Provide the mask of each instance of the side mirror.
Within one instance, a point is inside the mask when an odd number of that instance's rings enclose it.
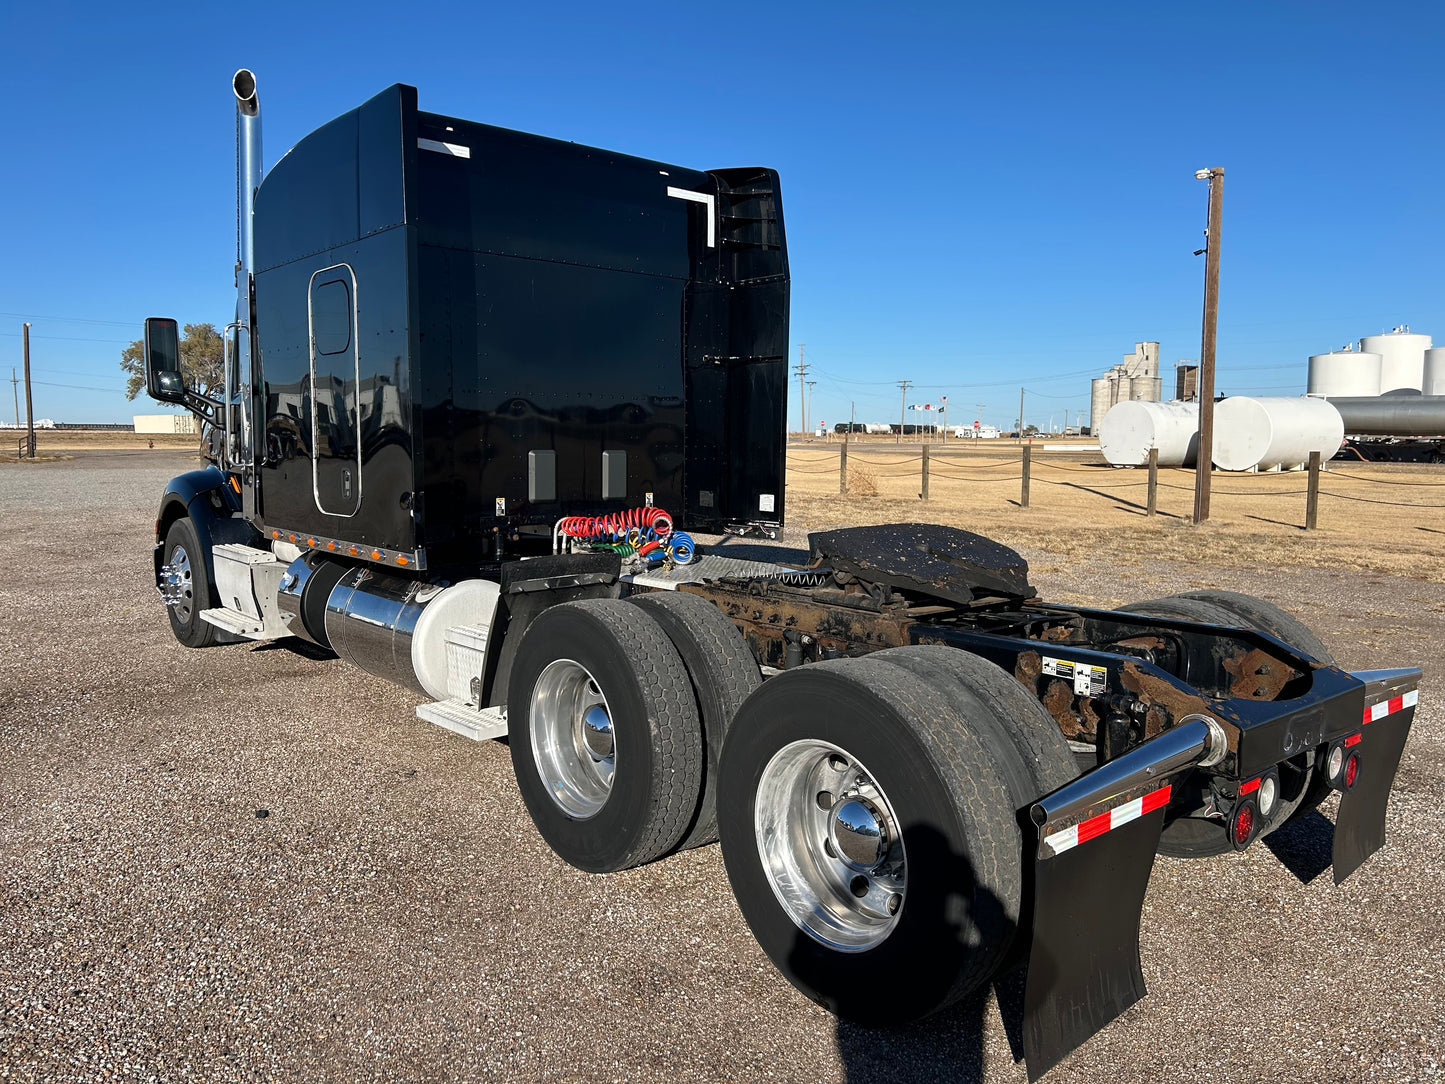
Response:
[[[182,402],[185,397],[184,378],[181,371],[177,321],[166,318],[147,318],[145,322],[144,339],[145,372],[147,393],[153,399],[163,402]]]

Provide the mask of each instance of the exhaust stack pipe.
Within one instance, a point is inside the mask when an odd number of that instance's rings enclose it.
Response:
[[[260,113],[255,76],[250,70],[242,68],[234,74],[233,83],[237,111],[238,261],[237,283],[238,291],[237,322],[249,328],[250,314],[250,278],[254,271],[252,226],[255,194],[262,178]]]

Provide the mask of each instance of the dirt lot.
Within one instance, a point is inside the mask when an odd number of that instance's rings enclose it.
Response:
[[[556,861],[527,820],[502,743],[475,744],[415,719],[409,694],[337,663],[279,645],[188,651],[173,641],[151,584],[149,532],[164,479],[194,465],[176,451],[103,458],[96,449],[72,461],[0,465],[0,634],[0,1080],[545,1080],[1024,1081],[1014,1053],[1018,975],[939,1018],[884,1033],[840,1024],[794,992],[755,946],[731,898],[716,846],[621,874],[592,878]],[[1035,482],[1033,508],[1007,505],[1018,479],[957,481],[956,507],[923,506],[898,479],[878,478],[885,496],[837,504],[835,476],[797,474],[790,498],[794,525],[927,517],[989,531],[1024,548],[1046,597],[1116,601],[1214,585],[1271,597],[1307,619],[1349,668],[1423,664],[1428,678],[1396,788],[1388,846],[1339,890],[1322,870],[1329,853],[1330,823],[1317,817],[1240,855],[1191,863],[1160,858],[1147,900],[1141,945],[1151,995],[1048,1076],[1048,1081],[1400,1081],[1438,1078],[1445,1044],[1444,934],[1437,916],[1445,890],[1439,831],[1445,730],[1438,676],[1445,603],[1434,520],[1375,520],[1344,502],[1325,505],[1319,535],[1301,537],[1302,498],[1258,494],[1203,533],[1142,517],[1114,499]],[[1189,495],[1169,490],[1160,507],[1182,513]],[[1302,482],[1266,476],[1246,483],[1282,489]]]

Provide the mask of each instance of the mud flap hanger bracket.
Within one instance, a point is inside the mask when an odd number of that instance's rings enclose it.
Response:
[[[1219,721],[1195,714],[1182,720],[1179,725],[1039,800],[1028,812],[1039,834],[1033,872],[1033,935],[1024,1005],[1023,1038],[1029,1078],[1034,1081],[1146,994],[1137,942],[1143,903],[1159,842],[1173,777],[1186,770],[1219,763],[1225,757],[1227,737]]]

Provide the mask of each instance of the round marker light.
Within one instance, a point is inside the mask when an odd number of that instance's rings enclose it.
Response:
[[[1250,798],[1237,803],[1231,818],[1230,825],[1231,842],[1236,849],[1243,850],[1253,839],[1258,820],[1256,803]]]
[[[1357,754],[1351,754],[1346,763],[1344,769],[1344,789],[1351,790],[1357,781],[1359,769],[1359,758]]]
[[[1335,745],[1329,751],[1327,765],[1328,776],[1331,781],[1338,781],[1344,765],[1344,755],[1343,746]]]
[[[1279,782],[1277,777],[1273,775],[1267,775],[1261,781],[1256,796],[1261,817],[1267,820],[1273,813],[1277,804],[1279,792]]]

